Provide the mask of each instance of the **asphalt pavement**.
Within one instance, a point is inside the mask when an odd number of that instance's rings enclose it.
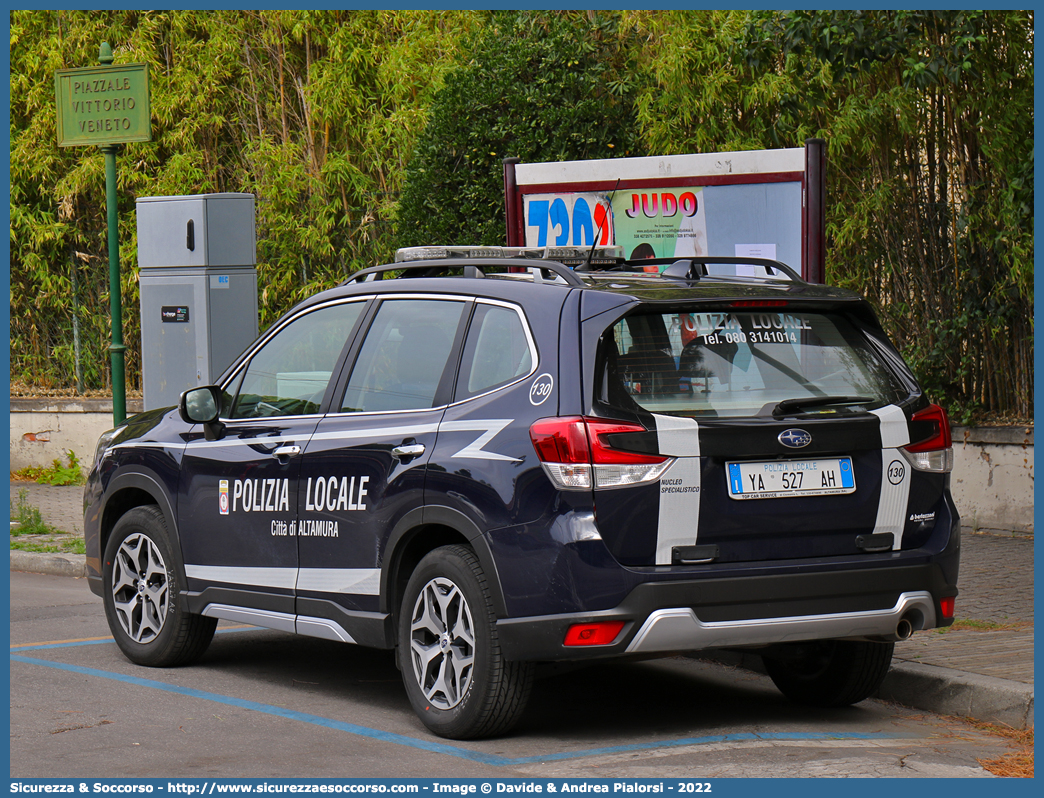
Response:
[[[897,643],[892,667],[877,697],[922,710],[1022,728],[1033,727],[1034,633],[1034,538],[971,534],[965,530],[954,628],[916,632],[909,640]],[[61,530],[83,535],[82,488],[12,482],[10,494],[12,507],[23,490],[26,503],[39,509],[45,522]],[[11,570],[79,577],[84,575],[84,555],[56,555],[11,551]],[[716,651],[713,659],[760,671],[760,657]]]

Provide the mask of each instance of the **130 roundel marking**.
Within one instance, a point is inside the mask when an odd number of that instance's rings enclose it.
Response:
[[[550,396],[553,390],[553,377],[548,373],[544,373],[537,377],[533,383],[530,390],[529,397],[531,402],[534,406],[538,406],[544,403]]]

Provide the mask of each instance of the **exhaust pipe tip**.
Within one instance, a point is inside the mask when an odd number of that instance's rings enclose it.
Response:
[[[901,641],[910,638],[914,630],[913,624],[911,622],[908,618],[904,617],[897,624],[895,632],[895,639]]]

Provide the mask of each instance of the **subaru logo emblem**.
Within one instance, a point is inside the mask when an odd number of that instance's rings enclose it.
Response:
[[[792,428],[784,431],[778,435],[778,441],[783,445],[789,448],[802,448],[810,444],[812,440],[812,436],[807,431],[797,428]]]

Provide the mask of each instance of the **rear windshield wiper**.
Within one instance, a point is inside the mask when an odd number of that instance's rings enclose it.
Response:
[[[867,404],[874,401],[872,397],[840,395],[828,395],[826,396],[815,396],[786,399],[776,403],[771,412],[772,416],[783,416],[806,408],[835,405]]]

